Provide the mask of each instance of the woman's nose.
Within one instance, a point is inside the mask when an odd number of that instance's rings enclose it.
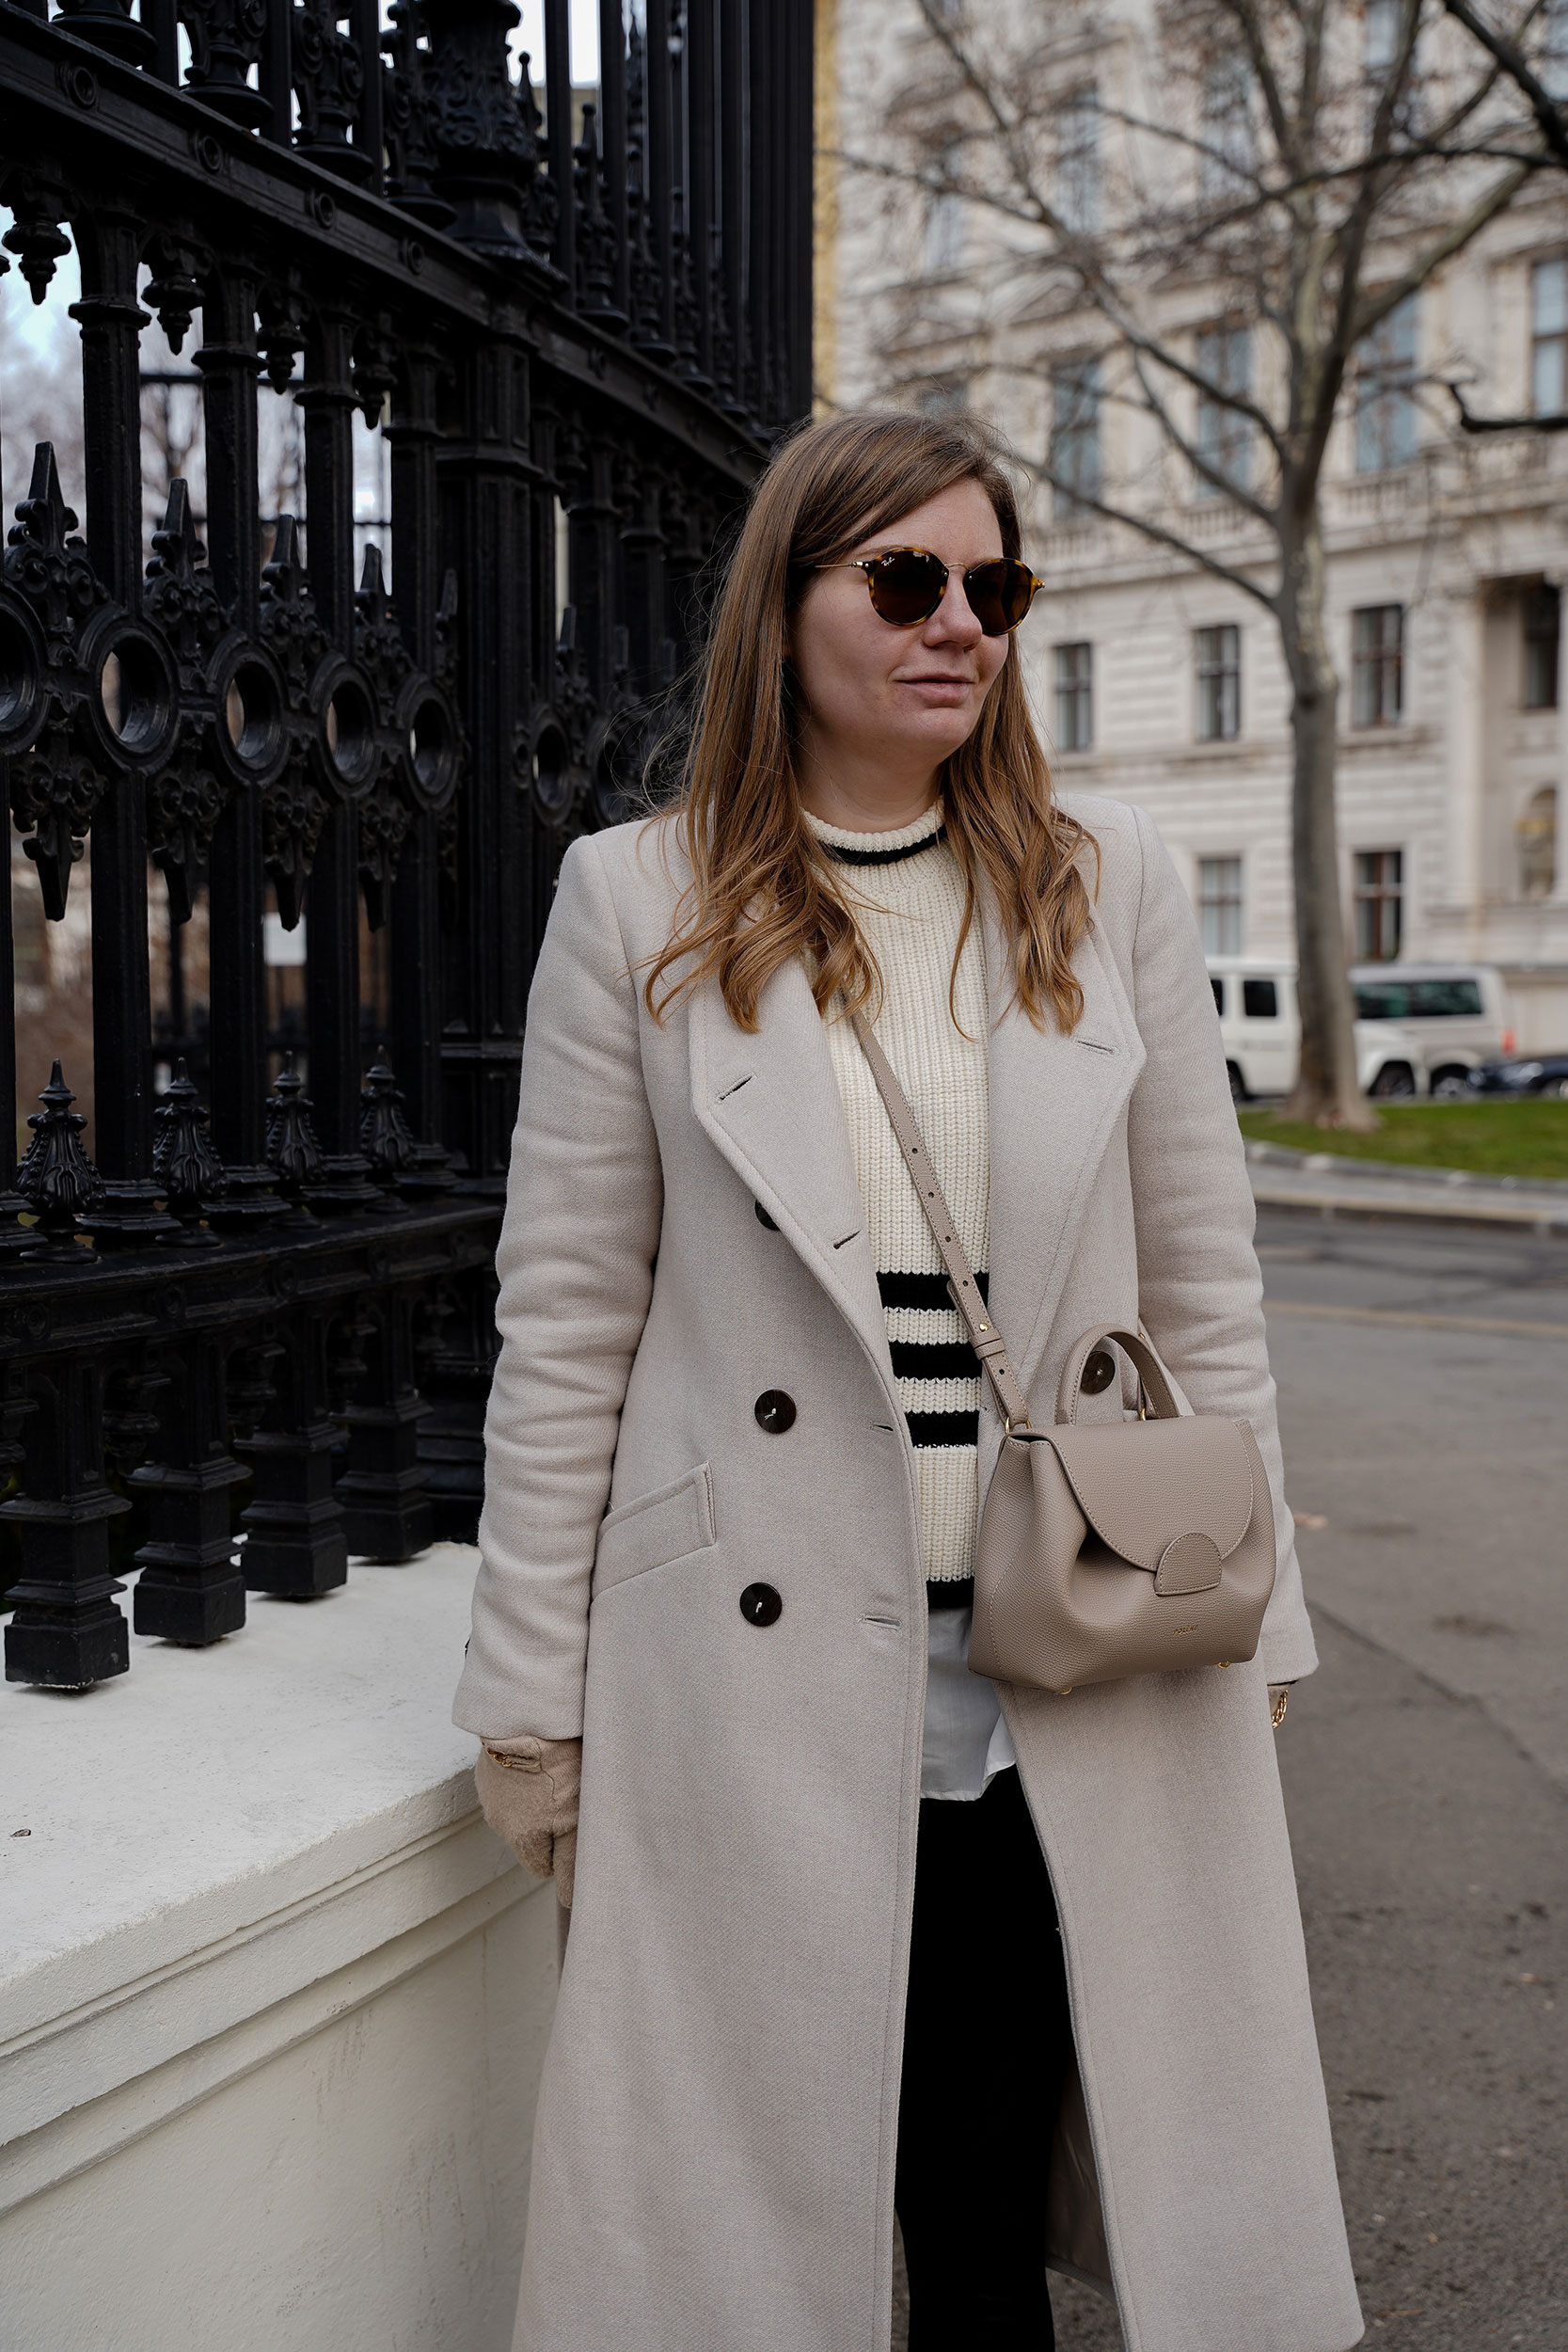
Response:
[[[967,645],[974,644],[983,633],[979,623],[968,602],[963,586],[961,575],[955,571],[950,575],[942,600],[927,626],[927,636],[936,642],[954,642]]]

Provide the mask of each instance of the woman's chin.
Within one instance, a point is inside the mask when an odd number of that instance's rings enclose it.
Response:
[[[910,757],[920,756],[939,765],[965,743],[973,731],[976,714],[952,708],[932,707],[922,712],[903,712],[879,739],[883,754],[905,752]]]

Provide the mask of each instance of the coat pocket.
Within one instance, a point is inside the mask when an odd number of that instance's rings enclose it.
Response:
[[[600,1525],[592,1588],[594,1599],[614,1585],[715,1544],[710,1467],[705,1462],[656,1490],[610,1512]]]

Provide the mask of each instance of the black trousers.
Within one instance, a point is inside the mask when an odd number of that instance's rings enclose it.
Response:
[[[920,1813],[895,2185],[911,2291],[911,2352],[1051,2352],[1054,2339],[1044,2265],[1044,2209],[1050,2145],[1070,2041],[1064,1966],[1049,1875],[1016,1769],[1007,1769],[974,1802],[923,1801]]]

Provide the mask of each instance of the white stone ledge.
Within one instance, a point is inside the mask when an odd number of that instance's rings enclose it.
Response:
[[[451,1544],[400,1567],[355,1566],[341,1590],[307,1604],[250,1596],[246,1629],[205,1651],[132,1635],[130,1673],[77,1695],[6,1685],[0,1697],[0,2055],[12,2037],[236,1933],[376,1864],[472,1811],[473,1739],[451,1724],[449,1707],[462,1663],[476,1552]]]
[[[230,2024],[210,2031],[211,2016],[193,2009],[175,2054],[159,2064],[149,2049],[138,2051],[138,2070],[132,2075],[119,2064],[108,2088],[95,2092],[68,2030],[37,2042],[44,2119],[29,2130],[25,2124],[0,2143],[0,2218],[46,2190],[56,2187],[341,2021],[491,1922],[519,1900],[546,1892],[514,1867],[458,1904],[356,1958],[327,1977],[309,1978],[255,2015],[242,1998]],[[144,2015],[133,2013],[117,2021],[124,2032],[140,2038]]]
[[[0,1696],[0,2230],[33,2352],[77,2346],[96,2293],[111,2292],[125,2347],[309,2345],[319,2338],[284,2316],[337,2272],[356,2268],[366,2292],[352,2322],[323,2317],[320,2343],[334,2352],[381,2352],[391,2342],[454,2351],[503,2343],[522,2221],[522,2164],[554,1992],[555,1907],[479,1819],[472,1785],[473,1739],[451,1724],[477,1554],[446,1545],[400,1568],[355,1565],[342,1591],[305,1605],[252,1597],[246,1629],[205,1652],[132,1637],[132,1672],[80,1696],[7,1687]],[[245,2210],[227,2256],[247,2278],[245,2319],[225,2302],[220,2271],[172,2330],[160,2280],[172,2216],[161,2183],[168,2162],[188,2169],[218,2207]],[[302,2201],[295,2246],[244,2191],[279,2168],[344,2177],[325,2254]],[[77,2209],[113,2217],[120,2267],[95,2285],[90,2254],[59,2267],[52,2257]],[[434,2231],[427,2218],[437,2184],[454,2218]],[[127,2275],[123,2248],[148,2247]]]

